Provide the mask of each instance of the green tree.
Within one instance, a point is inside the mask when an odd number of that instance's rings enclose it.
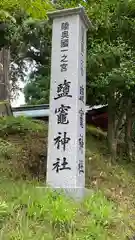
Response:
[[[125,136],[127,147],[127,154],[131,160],[132,156],[131,138],[132,120],[132,111],[129,113],[129,107],[133,109],[134,105],[135,73],[134,63],[135,44],[134,40],[135,32],[135,5],[133,0],[128,1],[104,0],[70,1],[58,0],[55,7],[60,9],[65,8],[78,6],[80,5],[84,6],[91,21],[93,26],[88,32],[87,73],[87,103],[90,105],[100,103],[108,103],[108,114],[109,118],[108,125],[108,146],[113,159],[116,157],[118,141],[123,125],[125,128]],[[31,20],[26,17],[26,24],[21,24],[21,32],[27,33],[21,35],[21,40],[18,41],[22,46],[16,50],[21,56],[18,61],[17,65],[19,69],[18,73],[21,73],[22,65],[25,61],[25,60],[34,61],[36,66],[36,71],[34,70],[25,89],[26,102],[33,103],[46,102],[48,98],[50,63],[50,52],[51,32],[50,27],[47,23],[43,23],[45,27],[45,32],[38,31],[39,27],[35,26],[35,22],[30,23]],[[19,45],[14,40],[14,48]],[[16,68],[13,72],[16,74]],[[46,84],[42,83],[46,80]]]
[[[50,0],[43,1],[41,0],[31,0],[33,1],[25,0],[0,0],[0,21],[3,22],[11,20],[11,21],[15,22],[15,14],[23,10],[24,12],[34,19],[43,19],[47,18],[47,11],[53,9],[53,5]]]
[[[24,89],[25,96],[25,100],[28,105],[43,104],[48,104],[49,102],[49,100],[50,78],[49,78],[46,76],[41,75],[34,78],[35,79],[30,79],[30,82],[28,82]]]
[[[60,0],[58,2],[63,8],[80,4],[84,6],[92,22],[93,28],[88,31],[88,47],[87,70],[87,104],[108,103],[108,144],[112,159],[116,158],[118,141],[121,131],[121,130],[125,124],[125,134],[127,155],[131,160],[132,158],[131,129],[132,129],[132,111],[128,111],[133,108],[135,84],[135,70],[134,66],[135,58],[135,45],[134,41],[135,31],[134,25],[135,21],[135,4],[133,0],[129,1],[121,1],[109,0],[97,1],[93,0],[81,1],[64,1]]]
[[[8,0],[0,0],[0,49],[4,47],[10,50],[11,59],[10,60],[10,75],[12,86],[12,92],[16,92],[17,89],[19,89],[18,84],[18,80],[24,80],[26,70],[27,70],[28,66],[27,62],[34,61],[34,57],[38,58],[38,54],[33,51],[32,47],[34,47],[30,43],[34,30],[38,29],[35,32],[35,39],[34,37],[35,42],[39,35],[41,35],[41,28],[42,26],[44,31],[45,21],[47,21],[47,12],[52,10],[55,6],[49,1],[35,0],[30,1],[24,0],[15,0],[17,1],[12,0],[6,1]],[[38,46],[41,47],[42,43]],[[41,38],[39,39],[43,42]],[[37,32],[39,33],[37,36]],[[43,39],[43,33],[42,36]]]

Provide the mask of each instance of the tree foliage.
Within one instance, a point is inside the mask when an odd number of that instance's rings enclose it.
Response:
[[[25,100],[27,104],[31,105],[40,104],[48,104],[49,102],[49,100],[50,78],[46,76],[40,75],[36,77],[35,77],[28,82],[24,89],[25,96]]]
[[[88,45],[87,64],[87,102],[89,105],[102,103],[108,103],[108,138],[109,148],[113,158],[117,157],[116,156],[118,140],[124,125],[125,127],[125,136],[128,136],[128,141],[125,142],[129,145],[131,136],[129,129],[133,129],[131,127],[126,125],[132,125],[132,113],[129,117],[129,108],[134,108],[135,72],[134,61],[135,63],[135,45],[134,41],[135,31],[135,4],[133,0],[129,1],[104,0],[102,1],[89,0],[85,1],[66,1],[60,0],[56,2],[59,9],[78,6],[84,6],[91,21],[93,26],[88,32],[88,37],[87,41]],[[126,151],[131,160],[132,152]],[[130,145],[126,148],[131,150]]]
[[[52,10],[53,9],[53,5],[50,0],[43,1],[41,0],[30,0],[32,1],[24,0],[0,0],[0,34],[2,38],[0,41],[0,47],[7,45],[12,45],[12,42],[17,41],[19,42],[22,38],[22,30],[25,30],[26,23],[29,21],[37,21],[41,20],[43,21],[48,18],[47,17],[47,12]]]
[[[15,18],[16,13],[17,13],[23,10],[24,12],[34,19],[43,19],[47,18],[47,11],[53,9],[53,6],[49,0],[44,1],[40,0],[30,0],[32,1],[26,0],[0,0],[0,20],[1,22],[10,20],[14,20],[15,22]]]
[[[119,137],[124,125],[125,127],[125,136],[128,136],[128,144],[131,137],[130,131],[132,123],[132,116],[134,111],[135,69],[134,63],[135,59],[135,4],[134,0],[122,0],[118,1],[114,0],[85,0],[87,1],[79,0],[58,0],[54,7],[58,9],[80,6],[84,7],[92,23],[92,28],[88,30],[87,45],[87,103],[90,105],[108,103],[108,140],[110,151],[113,157],[116,157],[116,151]],[[17,83],[18,77],[23,79],[24,75],[24,69],[28,61],[35,64],[35,68],[31,73],[30,77],[24,91],[27,104],[28,103],[44,103],[48,101],[49,90],[50,68],[51,38],[51,27],[48,22],[42,20],[46,15],[46,10],[53,8],[50,2],[45,1],[43,5],[41,0],[35,0],[30,7],[30,2],[16,1],[17,7],[13,4],[9,5],[12,7],[3,8],[3,10],[9,13],[15,20],[15,24],[13,20],[9,31],[12,41],[9,41],[12,53],[11,73],[12,79],[16,79],[13,83]],[[132,109],[131,114],[129,114],[128,108]],[[41,21],[36,21],[38,17]],[[131,149],[128,145],[127,149]]]
[[[43,65],[43,60],[44,49],[43,44],[47,44],[45,41],[44,33],[46,28],[46,36],[49,30],[46,27],[47,17],[47,12],[53,10],[54,7],[50,0],[44,1],[40,0],[30,1],[25,0],[17,1],[12,0],[6,1],[8,0],[2,0],[0,3],[0,48],[5,47],[10,48],[11,58],[10,71],[10,75],[12,86],[12,93],[15,93],[19,86],[18,81],[22,80],[26,77],[26,73],[29,69],[28,70],[29,66],[28,62],[31,63],[35,62],[37,66],[38,65]],[[48,42],[50,40],[46,38]],[[35,50],[38,48],[36,52]],[[39,51],[41,54],[40,56]]]

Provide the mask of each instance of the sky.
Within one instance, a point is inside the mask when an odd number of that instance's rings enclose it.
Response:
[[[11,103],[12,107],[19,107],[20,105],[24,105],[25,103],[24,95],[21,91],[19,94],[19,97]]]
[[[11,102],[12,107],[20,107],[18,106],[23,105],[25,104],[25,100],[24,95],[22,91],[19,91],[18,95],[19,93],[19,95],[15,100]],[[26,83],[27,78],[28,79],[29,79],[29,75],[34,69],[35,71],[35,66],[34,62],[32,65],[31,61],[29,64],[27,61],[27,71],[25,72],[26,76],[24,79]],[[20,81],[18,83],[20,88],[23,89],[25,85],[24,82]]]
[[[11,103],[12,107],[19,107],[21,105],[25,104],[25,100],[23,92],[20,91],[18,94],[20,95],[12,102]],[[21,88],[24,88],[24,83],[20,82],[19,84]]]

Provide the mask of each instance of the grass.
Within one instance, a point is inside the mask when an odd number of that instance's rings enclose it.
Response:
[[[39,165],[43,169],[42,161],[40,162],[42,155],[44,163],[46,156],[46,150],[43,152],[47,143],[47,128],[44,124],[21,118],[13,119],[0,119],[1,142],[0,147],[0,238],[2,240],[114,240],[126,240],[128,236],[134,235],[135,231],[135,166],[122,161],[112,164],[109,158],[106,147],[106,136],[101,131],[96,130],[92,127],[87,127],[86,166],[86,186],[94,191],[86,198],[81,202],[76,202],[70,199],[63,194],[59,194],[45,187],[44,179],[45,179],[44,171],[40,171],[40,168],[36,173],[34,169]]]
[[[123,223],[122,224],[123,217],[115,204],[104,196],[102,192],[98,191],[92,194],[81,203],[76,203],[70,199],[61,194],[61,195],[45,188],[36,188],[40,184],[36,182],[25,182],[21,181],[17,182],[1,179],[0,184],[1,193],[0,206],[0,225],[1,229],[0,234],[0,239],[26,239],[24,240],[33,239],[70,239],[77,239],[75,240],[87,239],[91,240],[98,239],[102,240],[117,239],[126,239],[124,237],[126,229]],[[119,224],[119,230],[117,233],[112,230],[116,228],[117,224]]]

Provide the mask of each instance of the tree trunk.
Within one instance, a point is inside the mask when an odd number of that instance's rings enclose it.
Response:
[[[12,112],[10,104],[10,96],[9,91],[10,93],[9,84],[9,71],[10,55],[10,51],[11,50],[4,48],[0,50],[0,116],[12,115]]]
[[[133,156],[132,147],[132,101],[130,97],[128,100],[127,107],[126,116],[125,131],[125,138],[126,150],[126,154],[128,158],[129,161],[132,161]]]
[[[0,52],[0,101],[9,101],[10,98],[9,93],[9,66],[10,58],[9,49],[7,49],[3,48]]]
[[[108,113],[108,143],[109,153],[110,151],[112,161],[114,161],[116,159],[117,153],[117,138],[115,136],[115,131],[113,119],[112,120],[111,115],[110,117]]]
[[[125,116],[126,112],[125,103],[123,97],[119,98],[117,98],[116,94],[115,96],[115,92],[110,92],[109,98],[108,101],[108,145],[112,160],[112,161],[116,160],[118,149],[118,142],[123,128],[124,130],[125,122]]]
[[[117,153],[117,140],[115,136],[115,120],[116,116],[114,108],[114,101],[115,101],[113,97],[113,95],[111,95],[108,102],[108,143],[109,153],[110,151],[112,161],[114,161],[116,159]]]

